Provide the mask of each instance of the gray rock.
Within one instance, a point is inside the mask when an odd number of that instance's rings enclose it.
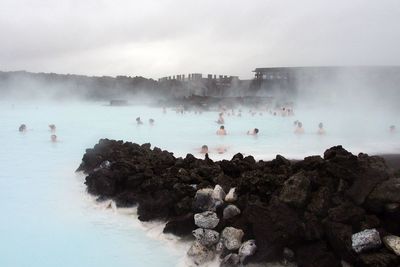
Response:
[[[239,266],[240,261],[239,258],[238,254],[234,253],[230,253],[232,254],[228,254],[222,261],[220,265],[220,267],[235,267]]]
[[[225,227],[221,234],[221,238],[223,243],[228,250],[234,250],[239,249],[242,243],[241,242],[244,233],[241,229],[237,229],[233,227]]]
[[[362,231],[352,235],[352,247],[355,252],[359,253],[370,250],[375,248],[379,248],[382,244],[379,233],[376,229],[369,229]]]
[[[199,265],[212,260],[215,256],[215,252],[207,247],[203,245],[199,242],[198,241],[194,241],[194,242],[188,251],[187,254],[193,261],[195,264]]]
[[[216,213],[211,211],[206,211],[204,212],[195,214],[194,217],[194,221],[196,226],[201,227],[199,228],[211,229],[215,228],[218,224],[219,222],[219,218],[218,218]]]
[[[209,188],[204,188],[197,191],[193,202],[193,208],[196,210],[204,211],[211,210],[215,211],[215,207],[213,197],[212,199],[213,189]]]
[[[227,202],[231,203],[237,201],[237,197],[236,188],[234,187],[235,188],[231,188],[225,198],[225,202]]]
[[[296,207],[302,207],[305,205],[310,193],[310,181],[303,173],[299,173],[292,176],[284,182],[283,188],[280,194],[279,199],[289,205]]]
[[[216,245],[216,252],[218,253],[222,253],[224,251],[225,247],[222,241],[220,240]]]
[[[224,200],[226,196],[226,194],[221,186],[217,184],[217,186],[216,184],[213,190],[212,197],[215,201],[221,201],[223,203]]]
[[[214,189],[208,188],[201,189],[197,191],[195,196],[194,198],[193,207],[195,210],[204,211],[216,211],[216,208],[223,204],[224,203],[225,193],[220,185],[216,185]]]
[[[199,228],[193,231],[192,232],[193,236],[195,237],[197,241],[199,241],[202,245],[207,246],[213,245],[219,242],[219,233],[216,231],[208,229]]]
[[[245,242],[240,246],[240,247],[238,252],[240,260],[243,264],[243,262],[245,258],[254,254],[257,248],[255,240],[249,240]]]
[[[223,211],[223,218],[225,219],[229,219],[234,217],[240,214],[241,212],[239,208],[234,205],[228,205]]]
[[[295,256],[294,252],[290,249],[286,247],[285,247],[283,251],[283,258],[286,260],[291,262],[294,261],[295,257]]]
[[[388,235],[388,236],[383,237],[383,242],[388,249],[392,251],[397,255],[400,256],[400,237],[392,235]]]

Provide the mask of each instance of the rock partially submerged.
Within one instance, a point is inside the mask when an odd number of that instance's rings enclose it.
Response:
[[[195,241],[190,248],[187,253],[188,256],[193,260],[195,264],[199,265],[212,260],[215,256],[215,254],[213,250],[208,248],[209,247],[202,245],[199,241]]]
[[[254,254],[255,254],[257,248],[255,240],[248,240],[241,245],[239,249],[239,253],[240,261],[243,262],[244,262],[245,258]]]
[[[239,257],[239,250],[246,240],[255,240],[257,252],[244,258],[245,265],[252,263],[294,261],[300,266],[341,266],[342,261],[354,266],[397,266],[400,262],[389,238],[383,247],[376,244],[367,251],[362,249],[353,250],[352,235],[374,227],[383,236],[400,236],[400,196],[399,180],[381,158],[364,154],[353,155],[340,146],[330,148],[324,153],[324,157],[312,156],[296,162],[291,162],[281,156],[271,161],[255,161],[253,157],[236,154],[231,160],[215,161],[198,159],[190,154],[183,158],[177,158],[170,152],[146,144],[140,145],[133,143],[103,139],[93,148],[86,151],[79,169],[87,174],[86,181],[88,192],[104,199],[113,199],[118,206],[138,205],[139,220],[167,220],[164,231],[181,236],[193,236],[195,231],[196,240],[188,253],[198,263],[208,261],[218,253],[230,263]],[[226,216],[236,209],[226,207],[234,204],[241,212],[233,216]],[[196,223],[195,214],[208,213],[211,220],[205,216]],[[221,236],[215,245],[216,233],[210,231],[218,232]],[[287,253],[290,249],[295,256],[288,258]],[[213,234],[205,239],[206,232]]]

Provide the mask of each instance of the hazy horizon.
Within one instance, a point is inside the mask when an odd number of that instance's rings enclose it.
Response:
[[[396,52],[400,42],[400,29],[397,25],[400,14],[400,7],[395,0],[375,2],[338,0],[334,2],[326,0],[312,1],[270,1],[256,0],[249,2],[223,0],[216,2],[209,0],[199,2],[178,0],[154,1],[80,1],[72,0],[52,1],[4,0],[0,13],[0,32],[2,39],[0,46],[0,70],[5,71],[25,70],[29,72],[37,72],[99,76],[141,76],[155,79],[175,74],[192,73],[235,75],[243,79],[253,78],[252,70],[257,67],[292,66],[327,66],[400,65],[400,54]]]

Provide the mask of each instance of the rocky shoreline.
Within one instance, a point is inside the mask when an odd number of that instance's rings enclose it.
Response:
[[[201,264],[220,256],[222,266],[236,266],[254,263],[277,262],[284,266],[397,266],[400,262],[400,179],[397,172],[387,166],[383,158],[364,154],[352,155],[340,146],[333,147],[325,151],[324,156],[310,156],[300,161],[292,162],[279,155],[272,161],[255,161],[253,157],[237,154],[230,160],[213,161],[207,157],[199,160],[189,153],[185,158],[176,158],[169,152],[146,144],[140,145],[133,143],[103,139],[91,149],[87,149],[78,170],[87,174],[85,183],[89,193],[98,196],[98,201],[113,199],[119,207],[138,206],[139,221],[162,220],[166,222],[164,232],[183,237],[193,238],[193,244],[187,253],[195,264]]]

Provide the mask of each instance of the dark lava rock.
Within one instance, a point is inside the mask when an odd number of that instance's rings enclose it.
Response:
[[[309,243],[299,246],[296,250],[296,260],[299,266],[318,267],[324,266],[325,267],[342,267],[340,260],[336,258],[334,254],[329,250],[327,244],[321,241],[319,242]]]
[[[297,208],[303,207],[305,205],[310,193],[310,181],[303,173],[299,173],[286,180],[285,182],[279,198],[282,202]]]
[[[192,213],[188,213],[188,214],[169,220],[163,230],[164,233],[169,233],[182,237],[191,235],[193,230],[194,230],[198,227],[194,224],[194,214]]]
[[[206,154],[205,159],[198,159],[189,153],[185,158],[175,158],[172,153],[156,147],[152,149],[150,144],[140,145],[128,142],[101,139],[92,149],[87,149],[78,170],[82,171],[87,175],[85,181],[89,193],[97,196],[99,200],[111,199],[115,201],[118,207],[138,206],[139,219],[144,221],[157,220],[168,221],[163,232],[181,236],[190,236],[196,227],[194,223],[194,214],[203,211],[214,210],[220,219],[215,231],[221,231],[228,226],[243,230],[243,240],[254,240],[257,247],[256,254],[246,257],[245,263],[257,263],[284,260],[283,250],[289,248],[295,252],[294,260],[300,266],[340,266],[340,261],[344,260],[354,266],[397,266],[399,259],[394,253],[383,247],[370,252],[355,253],[352,249],[351,238],[353,234],[366,229],[376,228],[382,236],[389,235],[400,235],[400,179],[394,177],[382,158],[365,154],[353,155],[340,146],[333,147],[325,151],[323,158],[319,156],[311,156],[299,161],[290,161],[279,155],[274,160],[256,162],[252,156],[244,156],[238,152],[231,160],[211,161]],[[226,192],[235,187],[237,196],[233,204],[242,212],[234,216],[223,216],[223,212],[227,205],[217,193],[213,195],[213,189],[218,184]],[[221,250],[222,257],[232,254],[226,260],[226,264],[236,264],[237,251],[229,251]],[[199,247],[194,246],[192,253]]]

